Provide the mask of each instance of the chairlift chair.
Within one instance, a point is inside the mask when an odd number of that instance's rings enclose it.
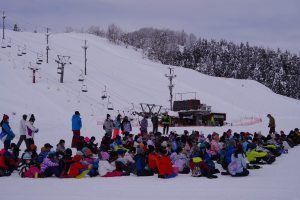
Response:
[[[102,92],[102,97],[101,95],[102,100],[106,99],[107,97],[106,85],[105,88]]]
[[[112,102],[110,102],[110,97],[108,97],[107,109],[110,110],[114,110],[114,108]]]
[[[22,56],[23,55],[21,50],[18,48],[18,51],[17,56]]]
[[[2,40],[1,44],[1,48],[6,48],[7,47],[4,42],[4,40]]]
[[[42,64],[38,59],[36,62],[37,65],[38,63],[38,65]]]
[[[22,55],[26,55],[27,54],[26,51],[26,46],[24,46],[22,51]]]
[[[84,78],[82,74],[81,74],[78,79],[79,82],[83,82],[84,80]]]
[[[113,104],[110,102],[107,104],[107,109],[110,110],[114,110]]]
[[[39,54],[38,52],[37,56],[37,60],[41,63],[43,62],[43,54],[41,53]]]
[[[81,89],[83,93],[84,92],[88,92],[87,87],[85,84],[83,84]]]
[[[8,44],[7,42],[7,47],[9,48],[13,47],[11,45],[11,40],[9,40]]]

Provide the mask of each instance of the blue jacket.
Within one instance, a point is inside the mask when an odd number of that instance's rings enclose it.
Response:
[[[81,119],[79,115],[73,115],[72,118],[72,130],[75,131],[80,130],[82,126],[82,124]]]
[[[2,125],[2,131],[6,133],[7,135],[6,139],[4,140],[13,140],[15,136],[15,135],[11,129],[8,123],[7,122],[3,122]]]

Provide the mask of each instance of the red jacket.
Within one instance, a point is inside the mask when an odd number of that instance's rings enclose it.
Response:
[[[158,167],[158,159],[159,157],[157,153],[150,153],[148,156],[148,165],[151,170],[157,169]]]
[[[159,164],[158,165],[159,175],[170,175],[174,172],[173,169],[171,160],[169,156],[161,156],[160,158],[159,156],[158,162]]]
[[[80,174],[80,170],[87,169],[88,169],[88,165],[83,164],[79,162],[76,162],[74,163],[70,166],[69,173],[68,172],[69,177],[70,177],[74,178]]]
[[[8,169],[8,167],[5,162],[5,158],[4,155],[0,155],[0,168],[4,169]]]

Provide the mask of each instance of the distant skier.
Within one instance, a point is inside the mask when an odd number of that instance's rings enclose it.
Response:
[[[141,121],[140,124],[140,128],[141,134],[147,133],[148,123],[148,116],[147,115],[145,116],[144,117]]]
[[[167,135],[169,131],[169,127],[171,123],[171,118],[168,114],[167,112],[163,118],[162,117],[163,129],[163,134],[166,134]]]
[[[76,148],[76,145],[79,140],[80,136],[80,130],[82,126],[82,123],[79,111],[75,111],[75,113],[72,117],[72,126],[73,136],[71,146],[72,148]]]
[[[31,144],[35,144],[34,139],[34,134],[38,132],[40,130],[33,125],[35,121],[35,116],[32,114],[29,119],[26,123],[27,132],[26,133],[26,141],[25,139],[26,143],[27,149],[29,149]]]
[[[270,114],[267,115],[267,116],[269,119],[269,123],[268,127],[270,128],[269,132],[270,134],[275,132],[275,126],[276,128],[275,124],[275,120],[274,117]]]
[[[26,135],[27,129],[26,125],[27,115],[24,114],[22,117],[21,121],[20,122],[20,136],[19,140],[17,144],[17,145],[19,149],[23,141],[26,143]]]
[[[110,115],[111,114],[107,114],[106,120],[104,121],[103,128],[105,132],[106,135],[110,137],[112,137],[112,132],[114,127],[113,120],[111,120]]]
[[[156,113],[152,116],[151,121],[153,125],[153,133],[157,133],[158,132],[158,128],[159,122],[157,113]]]

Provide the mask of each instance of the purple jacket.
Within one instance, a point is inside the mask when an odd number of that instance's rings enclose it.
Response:
[[[48,167],[54,167],[59,166],[59,164],[50,160],[49,158],[45,158],[41,165],[41,170],[42,174]]]

